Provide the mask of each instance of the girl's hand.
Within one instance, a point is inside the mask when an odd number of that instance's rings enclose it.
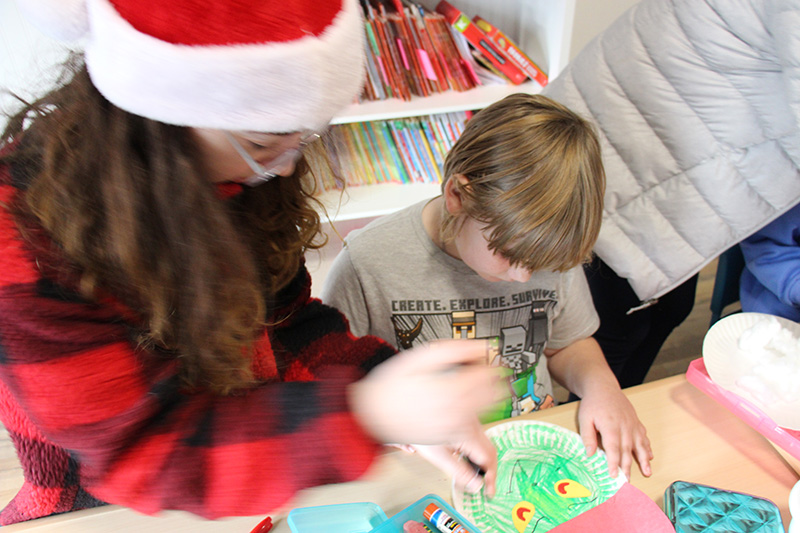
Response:
[[[492,498],[495,493],[497,466],[496,449],[478,424],[474,439],[465,442],[458,448],[440,445],[418,445],[410,447],[409,451],[418,453],[432,464],[453,478],[454,484],[457,488],[472,493],[477,493],[483,487],[486,498]]]
[[[463,443],[475,441],[476,424],[480,413],[486,410],[502,393],[498,373],[487,365],[488,345],[482,341],[451,340],[438,342],[400,353],[375,368],[364,378],[350,387],[349,394],[351,409],[364,428],[378,440],[387,443],[442,444],[458,447]]]

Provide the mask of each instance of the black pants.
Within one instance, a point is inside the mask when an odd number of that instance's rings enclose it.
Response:
[[[688,317],[694,305],[698,275],[694,276],[670,292],[659,298],[656,304],[628,315],[627,310],[641,303],[626,279],[620,277],[603,261],[596,256],[592,263],[585,266],[585,271],[596,308],[600,317],[600,325],[595,337],[600,345],[611,368],[623,388],[641,384],[644,380],[658,353],[670,333]]]

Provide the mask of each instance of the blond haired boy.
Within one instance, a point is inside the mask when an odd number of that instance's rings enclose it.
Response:
[[[650,475],[651,450],[645,429],[618,384],[592,334],[600,325],[581,266],[590,256],[601,225],[605,179],[596,132],[589,123],[557,102],[541,95],[513,94],[475,114],[446,158],[442,195],[382,218],[349,235],[323,286],[322,301],[339,308],[348,318],[355,335],[375,334],[402,349],[444,338],[484,338],[493,347],[486,363],[504,368],[509,395],[484,421],[501,419],[554,405],[551,376],[582,399],[578,416],[581,436],[591,454],[598,447],[598,433],[608,457],[612,476],[620,466],[628,476],[635,457],[644,475]]]

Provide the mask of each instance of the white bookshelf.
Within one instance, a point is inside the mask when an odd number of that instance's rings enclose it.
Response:
[[[363,218],[373,218],[390,213],[412,204],[425,198],[432,198],[440,194],[441,188],[440,183],[417,183],[411,184],[384,183],[371,185],[349,186],[343,191],[338,190],[328,191],[319,197],[325,206],[328,216],[334,221],[356,220]]]
[[[462,92],[452,90],[423,98],[416,98],[410,102],[394,98],[386,100],[365,102],[351,105],[341,112],[332,120],[332,124],[342,124],[347,123],[394,119],[412,116],[418,116],[472,110],[480,109],[511,94],[522,92],[534,94],[542,90],[536,82],[529,81],[519,85],[506,84],[498,85],[486,85]]]
[[[478,14],[498,27],[520,46],[524,52],[546,72],[551,79],[563,69],[569,59],[576,0],[447,0],[470,18]],[[391,99],[351,105],[338,114],[332,124],[374,121],[480,109],[510,94],[519,92],[536,93],[541,89],[538,84],[529,81],[521,85],[486,85],[464,92],[450,91],[423,98],[415,98],[410,101]],[[387,214],[427,198],[439,195],[440,185],[400,184],[378,184],[348,187],[343,197],[339,191],[328,192],[321,197],[333,221],[367,218]],[[421,5],[433,10],[439,0],[420,0]]]

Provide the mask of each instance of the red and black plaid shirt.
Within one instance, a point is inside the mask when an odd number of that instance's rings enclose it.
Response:
[[[347,385],[393,353],[393,349],[375,337],[354,338],[341,314],[310,296],[310,278],[304,267],[280,296],[285,305],[274,314],[290,318],[266,330],[255,346],[254,368],[263,385],[239,395],[219,396],[209,393],[187,393],[178,386],[176,359],[141,349],[132,341],[135,325],[113,306],[84,301],[73,291],[44,276],[32,247],[22,239],[7,208],[24,195],[24,184],[9,168],[0,166],[0,418],[8,429],[23,466],[25,481],[21,491],[0,514],[1,525],[111,502],[150,514],[165,509],[182,509],[208,518],[264,514],[282,505],[301,488],[356,479],[370,465],[380,446],[361,429],[348,409],[345,394]]]

